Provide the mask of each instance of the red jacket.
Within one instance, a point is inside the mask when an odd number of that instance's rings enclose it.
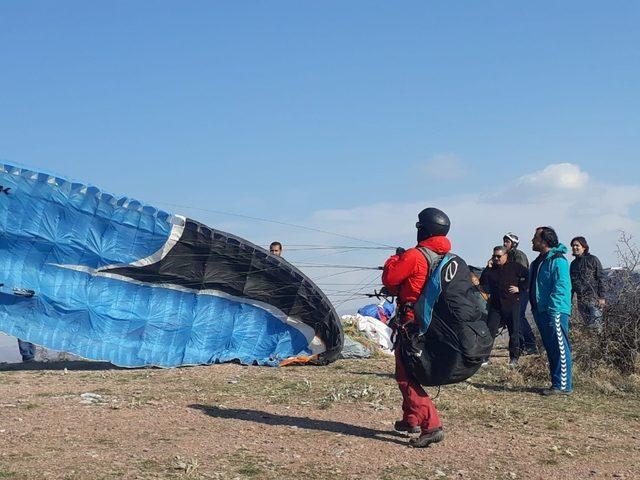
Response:
[[[429,273],[429,267],[425,256],[416,248],[411,248],[401,255],[394,255],[387,260],[384,266],[382,277],[382,281],[384,285],[390,293],[398,296],[398,303],[401,305],[407,302],[416,302],[421,293]],[[426,247],[438,254],[443,255],[447,253],[451,250],[451,242],[444,236],[434,236],[422,241],[418,243],[418,246]]]

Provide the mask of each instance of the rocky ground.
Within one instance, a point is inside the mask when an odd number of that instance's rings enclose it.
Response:
[[[400,396],[392,377],[393,365],[390,359],[341,360],[327,367],[260,368],[231,364],[173,369],[118,369],[107,364],[76,362],[0,366],[0,478],[25,479],[50,478],[78,479],[135,478],[302,478],[306,479],[367,478],[395,479],[408,478],[504,479],[640,478],[640,399],[635,389],[626,392],[605,383],[577,382],[575,394],[569,397],[540,397],[534,388],[546,385],[543,360],[526,356],[519,371],[509,370],[503,351],[490,364],[468,382],[431,391],[442,414],[446,433],[444,442],[425,449],[407,448],[407,437],[389,430],[399,413]]]

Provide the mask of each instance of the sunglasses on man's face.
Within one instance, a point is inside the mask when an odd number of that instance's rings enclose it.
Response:
[[[498,259],[502,257],[503,255],[504,257],[504,254],[500,255],[497,255],[496,254],[492,255],[493,258]]]

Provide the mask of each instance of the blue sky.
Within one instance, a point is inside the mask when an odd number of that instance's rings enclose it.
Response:
[[[551,222],[566,243],[576,234],[586,235],[606,264],[615,264],[614,245],[619,227],[640,235],[640,28],[640,5],[636,2],[377,2],[373,1],[167,2],[37,2],[21,0],[0,3],[0,159],[90,182],[114,193],[130,195],[264,244],[275,237],[288,244],[340,245],[345,239],[211,212],[217,210],[316,227],[385,244],[411,245],[416,211],[432,204],[452,213],[454,248],[472,263],[481,263],[506,230],[519,232],[527,249],[533,227]],[[289,251],[291,260],[381,263],[388,251],[329,252],[320,258],[316,251]],[[357,272],[347,279],[357,286],[363,274]]]

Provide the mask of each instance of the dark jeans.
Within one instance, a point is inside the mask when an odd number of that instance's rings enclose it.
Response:
[[[520,295],[520,342],[521,350],[527,352],[532,352],[537,351],[537,346],[535,336],[529,323],[526,317],[526,310],[529,299],[528,292],[522,292]]]
[[[491,333],[495,338],[501,325],[505,325],[509,333],[509,354],[511,360],[518,359],[520,355],[520,304],[516,302],[510,310],[499,310],[491,306],[489,308],[489,312],[487,321],[488,327]]]
[[[596,329],[602,327],[602,315],[603,317],[602,309],[598,307],[597,299],[589,298],[583,298],[579,297],[577,300],[577,305],[579,314],[584,326]]]
[[[19,349],[23,362],[34,360],[35,355],[36,351],[36,347],[34,344],[18,339],[18,343]]]

